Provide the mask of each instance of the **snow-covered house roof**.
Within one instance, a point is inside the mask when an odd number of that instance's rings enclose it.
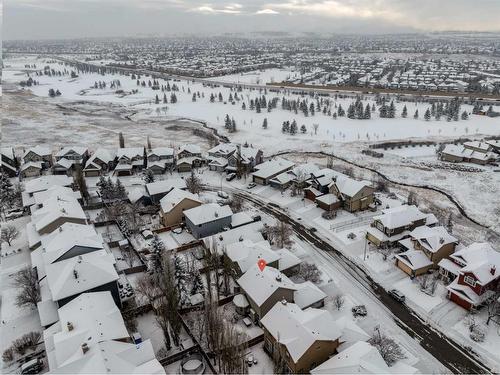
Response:
[[[191,154],[196,155],[200,155],[201,153],[201,149],[198,145],[194,144],[184,144],[179,147],[179,153],[185,152]]]
[[[207,203],[191,209],[184,211],[184,216],[194,225],[202,225],[223,218],[231,217],[233,213],[231,209],[228,205],[221,206],[216,203]]]
[[[280,256],[278,269],[282,272],[294,267],[298,265],[302,262],[300,258],[299,258],[289,250],[285,248],[282,248],[274,251]]]
[[[101,251],[92,252],[65,260],[46,265],[47,282],[52,296],[52,300],[57,301],[64,298],[78,294],[115,281],[119,278],[114,266],[115,262],[114,256],[101,249]]]
[[[261,323],[274,339],[285,346],[293,361],[296,363],[316,341],[337,341],[341,336],[341,331],[329,312],[325,310],[311,308],[303,310],[295,304],[284,301],[276,303],[272,309],[261,319]]]
[[[491,150],[492,146],[488,143],[487,142],[475,141],[468,141],[463,144],[465,148],[472,149],[485,153]]]
[[[262,306],[274,292],[281,288],[295,291],[297,288],[295,284],[285,275],[278,270],[272,267],[266,267],[261,271],[256,262],[236,281],[245,292],[245,294],[251,298],[258,306]]]
[[[281,158],[278,158],[274,160],[270,160],[260,164],[255,167],[256,171],[252,173],[256,177],[265,179],[270,178],[278,174],[286,171],[292,168],[296,164],[292,162]]]
[[[61,218],[65,218],[69,220],[74,219],[83,220],[87,219],[86,215],[79,203],[74,197],[66,197],[52,196],[42,202],[43,206],[32,213],[32,220],[31,222],[34,226],[37,232],[41,232],[46,227],[55,221]]]
[[[144,148],[140,147],[130,147],[126,148],[118,148],[116,154],[116,155],[118,159],[122,159],[124,158],[130,160],[134,158],[138,158],[140,159],[144,157]]]
[[[473,273],[480,285],[485,285],[492,281],[500,277],[500,253],[494,249],[489,243],[474,243],[451,254],[450,258],[456,260],[465,265],[461,268],[460,273]]]
[[[249,212],[242,211],[240,212],[234,213],[231,218],[231,228],[233,228],[253,222],[253,218],[250,216]]]
[[[154,350],[150,340],[146,340],[137,345],[113,340],[90,345],[88,351],[84,355],[81,349],[66,363],[51,372],[55,374],[139,374],[165,374],[165,370],[155,357]]]
[[[273,184],[274,183],[281,185],[285,185],[293,181],[294,177],[293,175],[287,172],[283,172],[270,180]]]
[[[361,190],[366,187],[370,187],[371,185],[369,181],[361,180],[363,181],[356,180],[342,174],[337,174],[339,175],[333,176],[334,180],[330,183],[329,187],[335,185],[341,194],[348,197],[354,197]]]
[[[224,157],[226,157],[231,154],[236,150],[236,145],[229,143],[220,143],[214,147],[209,150],[208,149],[208,154],[211,155],[218,155]]]
[[[231,229],[217,234],[216,236],[207,238],[205,241],[210,248],[210,241],[215,241],[217,249],[221,252],[223,247],[233,243],[240,242],[245,240],[249,240],[255,243],[265,240],[261,232],[263,225],[262,221],[252,222],[252,223]]]
[[[363,341],[359,341],[351,346],[332,357],[317,367],[311,370],[311,374],[388,374],[392,372],[376,348],[368,343]]]
[[[409,250],[395,255],[396,258],[403,263],[413,270],[418,270],[425,267],[429,267],[433,265],[433,262],[429,260],[429,259],[422,251],[418,250]]]
[[[46,190],[53,186],[69,186],[73,183],[73,179],[71,177],[64,175],[46,175],[27,181],[25,184],[25,192],[29,194],[33,194],[33,193]]]
[[[64,147],[55,154],[56,157],[63,157],[68,154],[74,153],[82,156],[89,150],[85,147],[77,146],[67,146],[65,147]]]
[[[44,146],[38,145],[27,149],[23,155],[23,158],[27,156],[29,153],[33,153],[40,156],[48,156],[52,154],[50,148]]]
[[[152,182],[145,185],[147,191],[151,196],[170,192],[174,188],[182,189],[186,189],[186,183],[184,179],[180,178],[169,178],[169,179]]]
[[[336,195],[331,193],[327,194],[325,194],[320,196],[316,198],[316,201],[327,205],[331,205],[339,201]]]
[[[63,157],[54,163],[54,168],[59,169],[69,170],[73,165],[74,162],[73,161]]]
[[[276,261],[280,259],[279,254],[272,250],[268,242],[266,241],[261,241],[257,243],[254,243],[248,240],[231,244],[226,247],[226,255],[232,262],[237,263],[242,273],[244,273],[257,263],[260,259],[264,259],[268,264]]]
[[[309,281],[298,284],[296,283],[295,285],[297,289],[294,293],[294,303],[302,309],[309,307],[325,299],[327,295],[320,289],[316,285]]]
[[[14,151],[12,147],[1,147],[0,150],[0,154],[3,155],[9,159],[14,160]]]
[[[57,324],[58,331],[54,333],[49,330],[44,331],[44,337],[47,347],[47,352],[52,353],[49,355],[51,371],[66,363],[76,352],[81,351],[81,346],[85,341],[89,345],[103,341],[110,340],[118,340],[126,338],[129,336],[120,311],[116,305],[109,291],[97,292],[84,293],[74,299],[58,309],[59,322]]]
[[[149,158],[152,156],[156,156],[160,157],[164,156],[169,157],[173,157],[174,155],[174,149],[169,147],[158,147],[152,149],[147,153],[147,157]]]
[[[445,228],[441,226],[433,227],[421,226],[416,228],[412,231],[410,233],[411,238],[419,243],[424,248],[431,252],[435,252],[439,250],[442,246],[452,243],[457,243],[458,241],[456,238],[449,234]]]
[[[380,221],[385,228],[392,229],[403,227],[412,224],[413,222],[427,218],[428,215],[422,212],[415,206],[402,205],[382,210],[383,214],[374,217],[374,219]]]
[[[99,148],[92,154],[88,160],[84,169],[90,169],[92,165],[94,170],[95,169],[99,169],[101,168],[97,162],[96,164],[96,159],[98,159],[103,162],[105,163],[109,163],[114,160],[116,155],[116,151],[102,148]]]
[[[31,168],[39,169],[40,171],[43,167],[42,164],[44,164],[40,161],[35,161],[37,162],[31,161],[28,162],[23,164],[22,164],[20,168],[21,172],[23,172]]]
[[[163,197],[160,201],[161,208],[164,213],[168,213],[179,204],[179,203],[185,199],[188,199],[197,202],[201,204],[202,202],[197,194],[194,194],[186,190],[183,190],[175,187],[170,190],[168,194]]]
[[[44,340],[51,373],[94,374],[143,374],[165,374],[164,370],[156,358],[150,340],[146,340],[138,345],[116,340],[122,340],[128,338],[128,333],[121,314],[109,292],[96,292],[92,293],[85,293],[71,301],[58,310],[60,321],[44,331]]]
[[[75,246],[92,248],[96,250],[103,249],[104,245],[103,239],[100,234],[98,234],[93,226],[73,223],[67,223],[63,224],[55,231],[41,238],[41,246],[36,251],[41,251],[43,257],[46,263],[52,263],[58,260],[63,255]]]

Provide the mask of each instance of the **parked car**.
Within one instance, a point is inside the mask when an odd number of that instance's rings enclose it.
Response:
[[[23,364],[20,368],[20,373],[23,374],[35,374],[40,373],[43,369],[44,366],[42,361],[38,358],[35,358]]]
[[[351,309],[354,316],[355,317],[359,316],[363,316],[363,317],[367,315],[367,310],[365,305],[357,305],[359,306],[355,306]]]
[[[313,233],[317,232],[317,228],[316,227],[312,227],[308,230],[311,230],[309,231]]]
[[[231,181],[236,177],[236,173],[231,173],[227,175],[226,180],[227,181]]]
[[[400,291],[396,289],[393,289],[388,292],[391,297],[392,297],[399,302],[404,303],[405,301],[405,295],[400,292]]]
[[[256,185],[257,187],[257,184],[253,182],[252,182],[247,185],[247,189],[251,189],[255,187]]]
[[[226,192],[222,191],[218,191],[217,194],[220,198],[227,199],[229,198],[229,196]]]

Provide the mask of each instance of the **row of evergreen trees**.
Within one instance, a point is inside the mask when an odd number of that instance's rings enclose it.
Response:
[[[282,133],[287,133],[293,135],[297,134],[299,130],[296,120],[295,119],[291,121],[293,122],[288,121],[284,121],[282,125]],[[300,126],[300,131],[303,135],[307,132],[307,128],[304,124]]]

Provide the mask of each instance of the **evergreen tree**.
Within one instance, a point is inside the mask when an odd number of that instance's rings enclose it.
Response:
[[[371,111],[370,106],[368,103],[365,108],[365,110],[363,116],[364,119],[370,119],[371,117]]]
[[[290,133],[291,135],[295,135],[297,132],[298,128],[296,120],[293,120],[291,124],[290,125]]]
[[[413,119],[418,119],[419,117],[419,115],[418,108],[415,112],[413,117],[415,118]]]
[[[290,125],[289,121],[284,121],[282,127],[282,132],[284,133],[288,133],[290,130]]]
[[[268,123],[267,118],[264,118],[262,126],[263,129],[267,129],[268,127]]]
[[[407,112],[407,108],[405,104],[402,111],[402,114],[401,114],[403,118],[407,118],[408,113]]]
[[[355,117],[355,108],[353,104],[351,103],[348,108],[347,113],[347,117],[350,119],[354,119]]]
[[[429,109],[428,107],[424,115],[424,119],[427,121],[429,121],[431,118],[431,114]]]
[[[468,115],[467,111],[463,111],[461,115],[461,119],[464,120],[468,120]]]
[[[155,100],[155,104],[159,104],[160,100],[159,102],[159,98],[157,94],[156,93]]]
[[[300,129],[302,134],[305,134],[307,131],[307,129],[305,125],[303,124]]]
[[[246,110],[246,105],[244,101],[242,104],[242,110]]]

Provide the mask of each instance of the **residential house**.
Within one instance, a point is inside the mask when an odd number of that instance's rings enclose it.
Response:
[[[173,148],[167,147],[158,147],[150,150],[147,154],[147,161],[149,166],[149,163],[157,162],[161,162],[166,165],[173,165],[175,160],[174,157],[175,152]]]
[[[30,162],[32,161],[25,163],[21,166],[20,171],[20,176],[24,178],[35,177],[41,176],[43,168],[43,162]]]
[[[155,161],[149,162],[148,160],[148,164],[146,170],[150,171],[155,175],[160,175],[165,173],[166,169],[166,165],[164,161]]]
[[[368,181],[359,181],[339,173],[333,177],[333,181],[328,185],[329,193],[334,194],[342,203],[342,208],[350,212],[355,212],[367,209],[374,203],[374,189]]]
[[[464,142],[463,145],[466,149],[470,149],[470,150],[479,152],[483,153],[487,153],[493,150],[493,148],[489,143],[480,141],[467,141],[469,142]]]
[[[163,226],[170,227],[181,224],[183,220],[183,215],[184,211],[202,205],[202,202],[198,196],[187,191],[174,187],[159,201],[161,207],[160,210],[160,215]]]
[[[334,177],[340,175],[340,172],[335,171],[329,168],[325,168],[323,169],[317,170],[311,173],[310,178],[308,182],[310,187],[318,191],[322,194],[328,194],[330,189],[330,185],[333,181]],[[307,198],[312,200],[311,198],[306,196]]]
[[[231,262],[235,273],[238,277],[245,273],[262,259],[266,261],[266,267],[273,267],[278,269],[280,256],[277,252],[273,251],[266,240],[255,243],[245,239],[244,241],[231,244],[225,248],[224,256]]]
[[[182,173],[183,172],[189,172],[194,168],[201,167],[199,166],[203,165],[204,159],[199,156],[189,156],[185,157],[179,157],[177,160],[176,167],[178,172]]]
[[[256,166],[263,162],[263,154],[262,150],[256,148],[250,147],[244,147],[238,146],[236,152],[232,153],[228,158],[228,166],[226,167],[226,171],[231,172],[237,172],[238,168],[244,173],[249,173],[256,169]]]
[[[82,198],[80,191],[75,191],[68,187],[55,185],[46,190],[41,191],[33,193],[32,201],[29,207],[31,214],[38,209],[43,207],[44,202],[45,202],[50,198],[56,198],[60,200],[68,200],[81,202]]]
[[[237,281],[237,282],[247,298],[252,310],[251,315],[254,320],[262,319],[276,304],[284,300],[294,303],[294,294],[298,287],[285,275],[275,268],[271,267],[266,267],[261,271],[255,262]]]
[[[340,343],[341,331],[328,311],[314,308],[303,310],[298,306],[285,300],[276,303],[261,320],[264,331],[264,350],[273,358],[278,358],[286,364],[285,373],[303,374],[308,373],[314,368],[327,360],[336,353]]]
[[[168,194],[171,190],[175,188],[183,190],[187,189],[185,180],[181,178],[168,178],[170,179],[156,181],[145,185],[146,191],[149,195],[153,203],[159,203],[162,198]]]
[[[87,161],[83,170],[85,177],[96,177],[113,170],[114,166],[115,166],[116,152],[107,149],[99,148],[93,153]]]
[[[500,253],[494,249],[487,243],[474,243],[466,247],[458,250],[454,253],[450,255],[449,259],[442,259],[439,263],[441,277],[447,280],[453,280],[447,287],[449,299],[468,310],[474,309],[484,304],[493,297],[500,281]]]
[[[24,187],[22,194],[23,207],[28,207],[34,203],[34,199],[33,197],[35,193],[47,190],[54,186],[59,186],[70,187],[73,183],[73,179],[67,176],[57,175],[46,175],[35,179],[30,180],[25,182]]]
[[[326,211],[333,211],[337,210],[342,207],[342,201],[338,199],[337,195],[332,193],[327,193],[329,194],[320,195],[316,198],[315,199],[316,205]],[[313,189],[315,188],[310,188]]]
[[[202,158],[202,154],[201,149],[198,145],[192,144],[185,144],[181,146],[180,146],[178,151],[177,154],[177,158],[180,159],[188,157],[196,157],[201,159]]]
[[[78,164],[83,166],[89,157],[89,153],[87,147],[70,147],[68,146],[63,148],[55,154],[55,160],[58,161],[64,159],[72,161],[72,164]]]
[[[229,228],[231,224],[231,217],[233,213],[230,207],[226,205],[221,206],[216,203],[208,203],[184,211],[185,222],[187,227],[195,238],[200,238],[210,236],[223,231],[225,228]]]
[[[269,185],[274,188],[282,190],[286,190],[287,188],[291,186],[294,180],[294,176],[289,172],[291,171],[287,171],[280,174],[270,180],[269,181]]]
[[[24,163],[35,162],[41,162],[43,169],[47,169],[51,167],[53,162],[52,151],[47,147],[41,146],[37,146],[33,147],[26,150],[22,158]]]
[[[225,171],[227,166],[228,166],[228,161],[226,158],[218,157],[210,157],[209,160],[208,164],[209,170],[214,171],[221,172]]]
[[[477,164],[481,165],[485,165],[496,160],[498,157],[498,155],[492,152],[486,152],[476,151],[470,148],[463,147],[465,146],[448,144],[440,152],[440,159],[444,161],[451,162],[468,162]]]
[[[131,342],[130,337],[121,314],[109,292],[92,292],[83,294],[57,310],[58,321],[44,331],[43,335],[50,373],[95,374],[115,374],[130,373],[165,374],[164,369],[155,357],[152,345],[149,339],[142,341],[139,346]]]
[[[127,148],[119,148],[116,153],[117,163],[114,170],[114,174],[118,176],[131,175],[135,171],[142,170],[145,164],[144,157],[145,151],[143,147],[131,147]]]
[[[42,207],[32,212],[31,222],[26,225],[29,247],[32,249],[39,245],[42,236],[50,233],[56,230],[62,225],[67,222],[79,224],[87,224],[87,216],[76,199],[67,196],[63,198],[59,196],[51,196],[43,202]]]
[[[236,145],[229,143],[221,143],[216,146],[208,150],[208,155],[212,158],[222,158],[227,159],[236,151],[237,147]]]
[[[256,171],[252,173],[252,178],[253,182],[263,185],[269,184],[270,180],[284,172],[291,170],[295,164],[293,162],[280,158],[276,158],[278,159],[271,160],[255,166]]]
[[[18,163],[16,158],[14,152],[13,148],[9,147],[1,147],[1,172],[9,177],[13,177],[17,176],[17,169]]]
[[[388,366],[377,349],[370,344],[364,341],[359,341],[348,348],[333,356],[326,361],[311,370],[310,373],[314,375],[325,374],[389,374],[394,372]]]
[[[245,225],[249,224],[255,221],[253,217],[248,213],[250,212],[242,211],[240,212],[234,213],[231,218],[231,229],[232,229]]]
[[[49,296],[51,298],[42,298],[42,301],[49,299],[57,304],[58,307],[62,307],[82,293],[86,292],[101,291],[109,291],[111,294],[117,306],[121,307],[121,300],[119,294],[117,281],[119,277],[115,268],[115,257],[110,253],[103,250],[92,252],[51,263],[45,265],[46,277],[40,281],[41,294]]]
[[[371,243],[378,247],[390,246],[400,240],[409,236],[411,231],[420,226],[426,225],[429,226],[436,224],[437,220],[434,215],[421,212],[416,206],[401,205],[399,206],[383,210],[381,215],[375,216],[371,225],[367,230],[367,240]]]
[[[396,266],[412,277],[418,276],[425,273],[431,269],[437,267],[439,262],[444,258],[448,258],[455,250],[458,240],[447,232],[445,228],[441,226],[432,227],[420,226],[409,233],[409,237],[398,242],[405,251],[396,255]]]
[[[54,174],[58,174],[71,175],[73,170],[74,162],[73,160],[68,159],[64,158],[60,158],[60,159],[55,161],[52,168]]]

